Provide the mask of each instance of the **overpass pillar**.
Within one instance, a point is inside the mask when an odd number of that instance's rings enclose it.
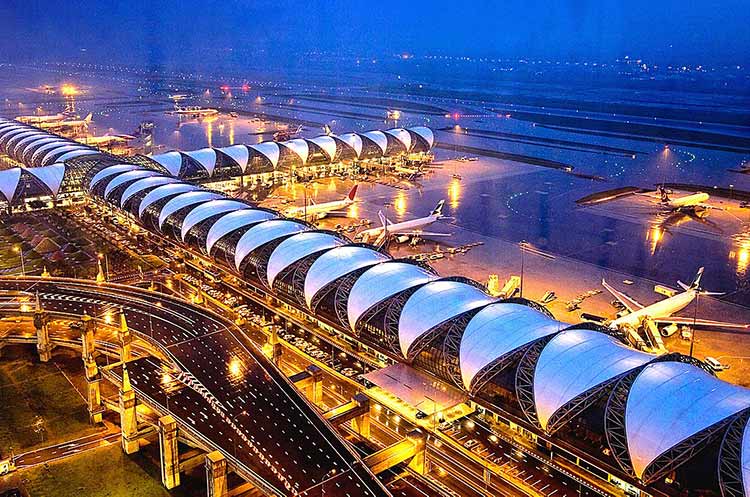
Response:
[[[426,475],[426,440],[427,436],[419,430],[415,430],[407,434],[407,438],[411,440],[415,443],[415,453],[408,465],[410,469],[421,475]]]
[[[228,491],[227,480],[227,462],[223,455],[218,451],[212,451],[205,456],[206,477],[207,485],[207,497],[225,497]]]
[[[101,400],[100,384],[101,376],[95,359],[94,334],[95,323],[91,316],[84,314],[82,318],[82,351],[85,373],[87,384],[87,397],[90,420],[93,423],[102,423],[103,406]]]
[[[269,343],[271,347],[271,359],[274,364],[278,366],[282,353],[282,346],[279,342],[278,335],[278,328],[275,326],[271,326],[271,334],[269,339]]]
[[[36,294],[36,304],[33,321],[37,336],[37,349],[40,361],[43,362],[48,362],[51,358],[52,346],[49,337],[49,315],[42,309],[38,293]]]
[[[323,380],[323,373],[322,369],[314,365],[310,365],[305,369],[311,374],[311,380],[308,386],[308,396],[314,405],[318,405],[322,402]]]
[[[178,443],[177,424],[175,420],[170,414],[159,418],[158,424],[159,428],[160,457],[161,465],[161,476],[163,485],[168,489],[172,489],[180,484],[180,468],[178,448]]]
[[[119,392],[119,400],[121,431],[121,444],[123,449],[126,454],[133,454],[139,450],[138,431],[135,394],[130,383],[129,375],[126,364],[123,364],[122,386]]]
[[[369,397],[362,393],[358,393],[354,396],[354,400],[361,406],[366,406],[367,410],[365,413],[352,419],[351,423],[353,430],[364,438],[369,440],[370,434],[370,419],[369,408],[370,402]]]
[[[132,358],[132,340],[133,338],[129,330],[124,312],[122,308],[120,310],[120,328],[119,332],[120,352],[120,358],[122,362],[129,362]]]

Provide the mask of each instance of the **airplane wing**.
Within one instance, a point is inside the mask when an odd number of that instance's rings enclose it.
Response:
[[[695,319],[688,317],[671,316],[673,317],[668,317],[653,319],[654,322],[662,324],[670,324],[672,323],[680,325],[697,326],[721,328],[740,329],[750,329],[750,324],[729,323],[717,321],[701,319]]]
[[[442,237],[448,237],[453,235],[449,233],[440,233],[430,232],[415,230],[410,231],[389,231],[389,235],[402,236],[417,236],[421,237],[423,236]]]
[[[710,210],[708,209],[719,210],[725,210],[724,208],[708,204],[703,203],[699,203],[692,206],[694,207],[698,207],[700,208]]]
[[[622,304],[631,312],[638,310],[643,308],[644,306],[626,294],[617,290],[606,282],[603,278],[602,280],[602,286],[607,290]]]

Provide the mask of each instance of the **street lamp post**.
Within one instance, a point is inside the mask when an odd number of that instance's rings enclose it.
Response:
[[[527,243],[524,239],[519,243],[521,251],[521,266],[520,289],[520,297],[523,298],[524,275],[524,270],[525,248]]]
[[[23,247],[21,246],[16,246],[15,248],[14,246],[14,251],[18,252],[20,255],[21,266],[22,272],[22,276],[26,277],[25,276],[25,264],[23,251]]]

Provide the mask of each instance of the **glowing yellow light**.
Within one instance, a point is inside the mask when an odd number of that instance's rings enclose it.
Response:
[[[236,378],[240,377],[242,374],[242,363],[241,359],[237,357],[233,357],[229,362],[228,367],[229,373],[231,377]]]
[[[661,228],[658,226],[653,226],[650,231],[649,237],[650,241],[650,251],[653,256],[663,235]]]
[[[212,146],[213,125],[211,120],[207,120],[206,131],[206,135],[207,139],[208,147],[212,147]]]
[[[394,208],[396,213],[400,216],[405,214],[407,209],[407,200],[406,195],[403,191],[399,191],[393,203]]]
[[[113,320],[111,313],[106,313],[104,317],[104,320],[106,324],[112,324]]]
[[[27,304],[22,304],[20,308],[21,312],[29,312],[31,309],[29,305]]]
[[[74,85],[70,84],[63,84],[60,90],[62,95],[66,97],[70,97],[75,96],[79,94],[79,91]]]
[[[235,136],[234,121],[230,121],[229,126],[229,137],[228,137],[230,145],[234,145],[235,141]]]
[[[170,373],[168,372],[164,372],[162,373],[161,382],[164,387],[172,382],[172,377]]]
[[[461,182],[458,178],[453,178],[450,183],[448,192],[450,203],[451,209],[456,209],[459,203],[461,192]]]

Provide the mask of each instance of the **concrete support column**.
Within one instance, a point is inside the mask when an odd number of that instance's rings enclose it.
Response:
[[[180,484],[180,468],[178,448],[177,424],[175,420],[171,415],[160,417],[158,422],[159,430],[160,456],[161,466],[161,476],[163,485],[168,489],[172,489]]]
[[[100,386],[101,376],[95,358],[94,333],[95,324],[92,318],[85,314],[82,318],[82,353],[87,384],[87,397],[89,414],[91,423],[102,423],[103,406],[101,400]]]
[[[356,417],[352,419],[352,429],[364,438],[369,440],[370,434],[370,418],[369,413]]]
[[[34,326],[36,330],[37,338],[37,349],[40,361],[43,362],[48,362],[51,358],[52,348],[49,337],[49,316],[41,307],[41,306],[38,294],[37,293],[36,302],[36,306],[34,314]]]
[[[207,497],[225,497],[228,491],[227,480],[227,462],[223,455],[218,451],[214,451],[207,454],[205,458],[207,489]]]
[[[119,401],[121,428],[121,444],[124,452],[128,454],[133,454],[139,450],[138,433],[138,429],[135,394],[131,386],[127,366],[123,364],[123,373],[122,386],[119,392]]]
[[[310,365],[306,369],[311,375],[311,381],[308,387],[309,388],[308,395],[313,404],[318,405],[322,402],[323,380],[323,371],[318,366]]]
[[[424,450],[419,450],[413,457],[409,463],[408,466],[410,469],[421,475],[425,475],[425,463],[426,459]]]

